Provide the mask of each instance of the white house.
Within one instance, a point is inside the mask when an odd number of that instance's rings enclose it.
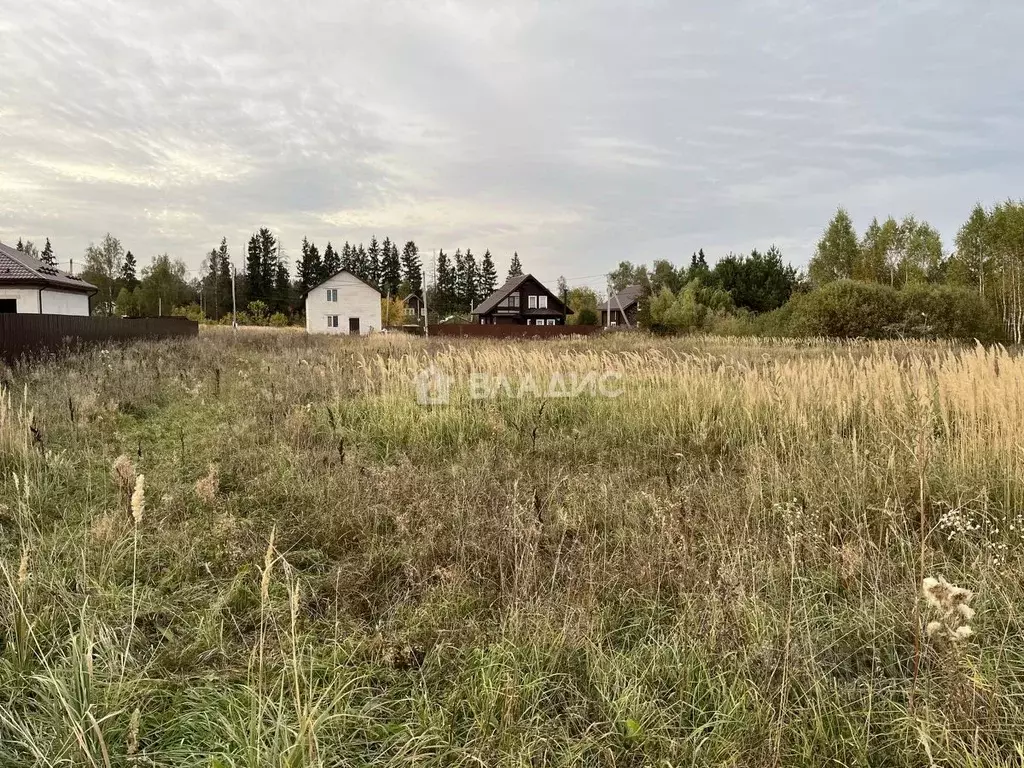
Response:
[[[0,313],[37,314],[54,314],[88,316],[90,312],[89,297],[97,291],[96,287],[79,278],[60,271],[27,254],[0,243]]]
[[[346,270],[342,270],[321,284],[309,290],[305,298],[306,331],[310,333],[319,333],[353,335],[365,335],[382,328],[381,292]]]

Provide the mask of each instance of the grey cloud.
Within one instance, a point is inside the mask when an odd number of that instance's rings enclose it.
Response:
[[[7,0],[0,35],[20,44],[0,46],[0,239],[51,237],[61,254],[75,255],[109,229],[142,257],[167,250],[193,266],[225,234],[239,256],[248,232],[263,224],[279,229],[287,244],[302,239],[415,238],[423,249],[490,248],[503,261],[515,248],[537,274],[593,275],[623,259],[684,258],[701,246],[712,256],[779,243],[791,260],[805,264],[820,230],[837,205],[846,204],[862,228],[873,215],[913,213],[938,225],[948,243],[975,200],[992,201],[1015,195],[1022,162],[1016,150],[1024,9],[1004,3],[957,4],[932,0],[860,3],[734,0],[682,4],[668,0],[520,0],[492,5],[459,0],[430,5],[406,0],[282,3],[217,0],[178,3],[50,0],[17,4]]]

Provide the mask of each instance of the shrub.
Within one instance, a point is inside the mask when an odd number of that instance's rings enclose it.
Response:
[[[883,338],[898,335],[903,316],[902,305],[899,294],[895,289],[885,285],[847,280],[840,280],[825,285],[803,296],[794,297],[795,305],[791,310],[792,315],[789,330],[792,334],[807,336]]]
[[[947,338],[965,340],[975,339],[984,342],[998,341],[1003,338],[1002,328],[998,318],[977,292],[967,288],[924,284],[912,284],[900,291],[903,307],[903,330],[906,335],[925,338]]]
[[[268,320],[269,310],[267,304],[259,299],[249,302],[247,309],[248,315],[251,320],[251,324],[260,325],[266,325]]]
[[[287,327],[290,323],[288,316],[281,312],[275,312],[269,319],[269,324],[274,327]]]
[[[205,323],[207,319],[204,314],[201,308],[198,304],[190,304],[188,305],[176,307],[171,310],[171,316],[182,317],[202,323]]]

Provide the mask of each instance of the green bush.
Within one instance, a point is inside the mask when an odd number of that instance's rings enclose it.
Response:
[[[898,335],[904,318],[901,299],[898,292],[889,286],[849,280],[841,280],[826,284],[808,294],[794,298],[795,305],[791,310],[790,332],[794,335],[803,336],[885,338]]]
[[[986,304],[978,293],[968,288],[939,285],[912,284],[900,291],[903,307],[903,330],[906,335],[923,338],[946,338],[990,342],[1003,340],[1002,327],[992,308]]]
[[[269,311],[267,304],[261,300],[250,301],[247,307],[248,316],[251,318],[250,323],[256,325],[266,325],[268,321]]]
[[[269,317],[269,324],[274,327],[287,327],[290,323],[288,316],[281,312],[276,312]]]
[[[171,316],[182,317],[202,323],[205,323],[207,319],[204,314],[201,308],[198,304],[190,304],[188,305],[176,307],[171,310]]]

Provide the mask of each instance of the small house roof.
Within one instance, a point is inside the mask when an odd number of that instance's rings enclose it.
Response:
[[[641,285],[630,285],[619,292],[609,301],[604,302],[599,308],[600,311],[617,311],[620,307],[624,311],[630,306],[638,302],[643,297],[644,289]]]
[[[97,292],[97,288],[81,278],[68,274],[10,246],[0,243],[0,285],[13,285],[17,284],[42,286],[91,294]]]

